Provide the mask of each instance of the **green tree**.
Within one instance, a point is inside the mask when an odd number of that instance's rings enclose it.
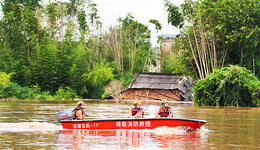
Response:
[[[152,19],[148,21],[150,22],[148,23],[151,23],[155,25],[155,30],[156,28],[157,32],[162,29],[162,25],[161,24],[158,20]]]
[[[196,105],[205,106],[230,106],[251,107],[255,107],[259,106],[260,102],[260,81],[255,77],[254,77],[252,73],[244,67],[230,66],[231,67],[226,67],[217,70],[204,79],[197,82],[194,88],[194,101]]]
[[[260,50],[258,46],[259,44],[259,28],[260,20],[259,16],[260,12],[260,6],[259,1],[253,0],[247,0],[242,3],[240,1],[228,0],[215,1],[213,0],[202,0],[200,6],[201,22],[208,27],[208,33],[212,34],[216,40],[216,49],[218,50],[218,54],[222,53],[223,54],[219,62],[222,68],[223,67],[229,64],[237,64],[240,66],[244,66],[253,71],[255,71],[255,56],[256,52]]]
[[[6,86],[4,85],[6,85],[10,82],[10,78],[12,74],[7,74],[4,72],[0,72],[0,85]]]
[[[112,80],[113,80],[114,75],[113,74],[113,69],[104,65],[102,63],[100,64],[95,64],[94,67],[88,75],[87,78],[88,85],[91,86],[87,89],[89,89],[89,93],[87,94],[92,94],[87,96],[87,97],[94,98],[101,98],[101,96],[104,92],[105,86]]]
[[[2,43],[3,47],[1,47],[1,51],[7,55],[2,55],[2,58],[0,62],[3,71],[8,72],[15,72],[15,75],[11,77],[13,80],[22,85],[26,85],[25,79],[25,75],[26,69],[22,66],[28,66],[30,62],[30,55],[33,51],[36,44],[36,39],[39,34],[38,29],[39,21],[38,23],[36,12],[39,5],[39,0],[33,1],[16,1],[10,0],[12,1],[5,1],[2,3],[3,17],[0,22],[1,33]]]
[[[182,15],[178,6],[176,6],[173,4],[168,0],[164,0],[165,2],[164,6],[165,6],[166,11],[168,14],[168,23],[174,26],[175,27],[177,27],[182,28],[184,24],[184,20],[183,15]]]
[[[147,26],[135,20],[133,16],[132,15],[128,13],[126,17],[124,18],[119,18],[118,21],[120,24],[119,26],[112,28],[110,28],[110,32],[106,34],[106,44],[105,49],[108,50],[107,54],[110,54],[109,59],[115,62],[116,64],[116,70],[123,72],[125,71],[134,73],[137,72],[143,72],[146,65],[153,57],[152,58],[150,47],[150,31]]]
[[[224,67],[230,64],[234,64],[245,67],[253,71],[256,76],[260,76],[258,71],[259,66],[257,61],[259,54],[259,2],[252,0],[247,0],[242,3],[232,0],[222,0],[218,1],[212,0],[201,0],[197,1],[185,0],[185,3],[181,5],[182,12],[180,13],[177,8],[173,9],[168,9],[174,5],[166,2],[165,6],[166,6],[168,14],[172,16],[177,16],[181,15],[188,23],[181,31],[181,35],[177,42],[181,43],[183,45],[181,46],[174,47],[174,51],[178,51],[184,53],[191,54],[186,64],[192,63],[191,67],[195,74],[199,79],[203,79],[216,69]],[[177,17],[168,17],[168,20],[173,26],[177,27],[184,23]],[[175,49],[180,48],[182,49]]]

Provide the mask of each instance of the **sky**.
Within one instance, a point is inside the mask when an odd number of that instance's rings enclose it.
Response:
[[[100,17],[103,24],[103,27],[105,30],[109,28],[109,26],[113,26],[117,24],[117,19],[120,17],[125,17],[128,12],[139,22],[148,26],[148,27],[151,31],[151,41],[154,47],[156,44],[157,38],[156,36],[163,34],[178,34],[179,30],[176,28],[167,24],[167,14],[165,10],[164,4],[164,0],[92,0],[92,2],[97,4],[98,14]],[[154,25],[150,23],[149,22],[150,19],[155,19],[159,21],[162,25],[162,30],[157,33],[157,32]],[[184,2],[184,0],[170,0],[170,2],[178,6]]]

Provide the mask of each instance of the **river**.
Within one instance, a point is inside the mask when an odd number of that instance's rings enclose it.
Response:
[[[17,150],[38,149],[104,149],[108,150],[123,149],[134,149],[138,150],[153,149],[218,149],[260,149],[260,108],[247,108],[225,107],[197,107],[190,104],[171,105],[174,113],[174,117],[179,118],[184,118],[206,120],[208,123],[201,128],[195,131],[186,131],[181,129],[162,127],[150,130],[63,130],[61,124],[57,122],[57,113],[62,110],[75,108],[76,102],[72,103],[39,102],[9,101],[0,101],[0,149],[4,150],[11,149]],[[85,109],[90,119],[119,118],[127,118],[128,113],[131,105],[126,104],[104,103],[86,103]],[[142,106],[145,112],[145,117],[153,117],[159,107],[158,105],[152,105],[144,104]]]

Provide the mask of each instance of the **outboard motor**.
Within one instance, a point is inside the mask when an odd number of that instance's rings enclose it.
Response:
[[[64,110],[59,112],[58,113],[58,122],[60,122],[62,120],[72,120],[73,118],[73,111],[71,110]]]

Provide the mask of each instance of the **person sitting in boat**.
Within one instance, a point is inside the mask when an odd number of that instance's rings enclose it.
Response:
[[[162,107],[160,107],[158,112],[156,113],[155,117],[165,117],[172,118],[173,116],[172,110],[171,107],[168,106],[168,104],[167,100],[164,99],[161,104],[162,104]]]
[[[129,114],[129,118],[143,118],[144,117],[144,113],[143,108],[140,107],[140,103],[139,100],[135,100],[134,103],[134,107],[131,108]]]
[[[78,101],[77,104],[77,109],[76,107],[73,111],[73,120],[84,120],[85,116],[85,113],[83,109],[84,109],[84,102],[82,101]]]

